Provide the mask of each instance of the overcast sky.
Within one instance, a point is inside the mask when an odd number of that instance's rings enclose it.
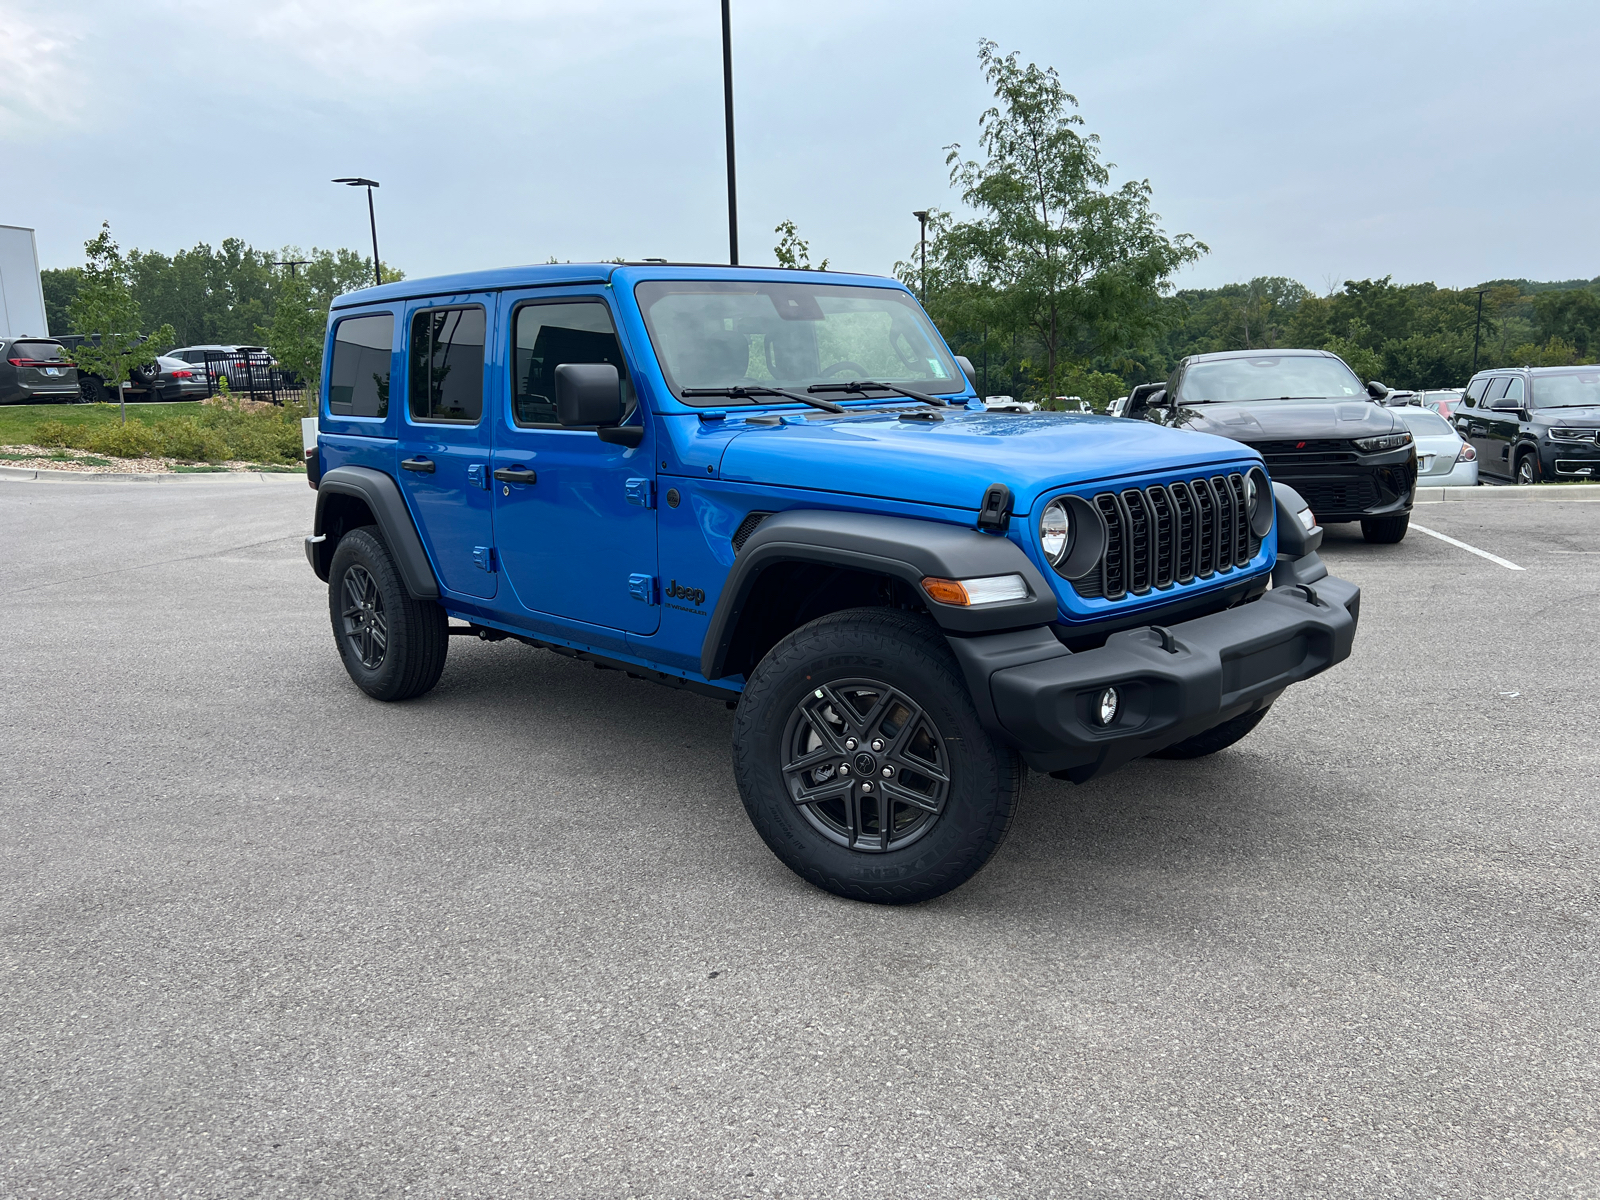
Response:
[[[1121,178],[1149,178],[1166,229],[1195,234],[1212,252],[1179,280],[1198,287],[1282,273],[1321,292],[1347,278],[1382,276],[1461,287],[1494,277],[1565,278],[1600,276],[1600,70],[1600,3],[1273,1],[1202,4],[1164,0],[892,3],[881,0],[733,0],[742,260],[771,263],[777,221],[792,217],[818,257],[848,271],[887,272],[916,242],[915,208],[955,207],[942,147],[958,141],[976,150],[978,115],[991,100],[974,60],[981,36],[1059,71]],[[0,222],[36,227],[43,266],[74,265],[103,218],[123,245],[168,251],[236,235],[257,246],[369,246],[363,195],[326,181],[342,174],[375,177],[382,256],[412,276],[544,260],[653,256],[695,261],[725,260],[727,248],[718,0],[211,0],[0,0]]]

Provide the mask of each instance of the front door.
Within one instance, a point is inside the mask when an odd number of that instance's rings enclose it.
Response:
[[[492,422],[484,418],[486,332],[493,309],[492,298],[468,297],[446,301],[423,301],[406,312],[406,400],[398,443],[398,476],[422,538],[445,590],[479,598],[494,598],[497,588],[488,473]]]
[[[1507,382],[1504,395],[1491,401],[1491,410],[1488,414],[1488,460],[1494,464],[1494,473],[1505,478],[1513,478],[1514,472],[1512,454],[1521,426],[1521,410],[1527,402],[1525,395],[1525,380],[1519,376],[1513,376]],[[1486,452],[1480,448],[1480,468]]]
[[[555,416],[555,368],[563,363],[611,363],[617,367],[629,413],[624,423],[638,422],[637,401],[608,304],[599,293],[550,296],[544,292],[505,298],[509,336],[510,403],[500,417],[493,455],[492,484],[496,541],[506,578],[521,605],[531,612],[610,629],[651,634],[659,624],[654,465],[650,441],[637,449],[601,441],[596,430],[561,427]]]

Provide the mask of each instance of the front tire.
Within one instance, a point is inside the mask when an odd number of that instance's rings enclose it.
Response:
[[[1515,474],[1515,481],[1517,485],[1526,486],[1535,485],[1538,481],[1538,458],[1533,452],[1525,452],[1518,458]]]
[[[435,601],[415,599],[407,591],[390,552],[374,527],[368,525],[345,534],[336,547],[329,570],[329,608],[333,631],[342,660],[353,681],[372,697],[385,701],[399,701],[423,695],[437,683],[444,667],[449,639],[447,614]]]
[[[1231,746],[1241,740],[1256,728],[1269,712],[1271,705],[1239,715],[1210,729],[1147,755],[1153,758],[1179,760],[1186,760],[1204,757]]]
[[[1373,544],[1394,544],[1403,541],[1409,526],[1409,514],[1360,521],[1364,541]]]
[[[964,883],[986,864],[1004,840],[1019,805],[1024,768],[1018,755],[985,731],[944,637],[929,619],[896,610],[868,608],[828,614],[794,631],[777,644],[756,667],[737,705],[733,746],[735,778],[753,825],[779,859],[808,882],[845,898],[884,904],[916,903],[942,894]]]

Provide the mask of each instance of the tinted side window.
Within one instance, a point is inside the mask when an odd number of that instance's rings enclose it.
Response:
[[[1520,403],[1524,398],[1524,380],[1520,377],[1512,377],[1509,381],[1504,396],[1507,401]]]
[[[412,319],[409,361],[409,406],[413,420],[477,423],[482,412],[485,335],[485,312],[480,307],[425,310],[416,313]]]
[[[637,404],[608,307],[601,301],[530,303],[516,309],[514,331],[512,420],[519,426],[558,425],[555,403],[555,368],[564,363],[611,363],[621,376],[626,418]]]
[[[1484,398],[1490,405],[1505,394],[1506,387],[1509,382],[1508,377],[1496,377],[1491,380],[1490,388]]]
[[[1469,406],[1474,406],[1482,396],[1489,381],[1486,377],[1474,380],[1470,383],[1464,396],[1464,403]]]
[[[344,319],[337,324],[329,377],[329,410],[331,414],[381,418],[387,415],[393,343],[394,319],[393,314],[383,313]]]

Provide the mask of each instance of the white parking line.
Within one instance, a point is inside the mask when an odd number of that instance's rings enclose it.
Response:
[[[1413,520],[1409,527],[1486,559],[1510,570],[1521,572],[1524,568],[1496,555],[1463,542],[1437,531],[1418,524]]]

